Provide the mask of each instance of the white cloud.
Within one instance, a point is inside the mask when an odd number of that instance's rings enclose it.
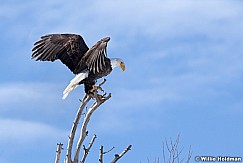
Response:
[[[67,131],[63,131],[49,125],[38,122],[26,121],[26,120],[6,119],[0,119],[0,143],[3,144],[3,143],[10,144],[26,144],[36,142],[42,140],[49,140],[51,141],[58,138],[63,138],[63,137],[68,135]]]
[[[137,58],[135,65],[130,65],[130,70],[128,67],[128,72],[125,72],[126,77],[121,81],[115,81],[107,80],[112,86],[113,84],[112,95],[115,98],[110,99],[100,114],[94,126],[103,132],[119,128],[119,131],[124,132],[133,131],[138,129],[136,120],[143,118],[143,127],[158,127],[161,123],[161,118],[151,118],[150,114],[162,114],[161,117],[167,111],[168,107],[177,109],[184,108],[188,105],[195,105],[195,103],[201,103],[205,105],[219,105],[220,107],[214,109],[224,110],[227,108],[221,108],[221,101],[218,99],[227,99],[228,97],[235,96],[235,91],[229,87],[238,87],[237,85],[241,83],[243,72],[243,66],[241,62],[243,56],[237,53],[235,54],[231,54],[232,50],[231,45],[225,45],[223,50],[218,47],[218,45],[207,46],[207,50],[197,50],[198,54],[194,54],[190,52],[187,54],[182,54],[190,51],[186,47],[175,50],[173,49],[166,49],[166,52],[157,52],[154,54]],[[240,112],[240,107],[229,101],[228,108],[232,108]],[[195,108],[187,108],[196,110],[200,106],[195,106]],[[149,115],[144,117],[143,117],[145,113]],[[149,62],[149,67],[145,65]],[[121,79],[123,74],[119,74]],[[111,80],[115,80],[113,76]]]
[[[1,84],[0,87],[0,105],[9,104],[15,104],[15,105],[20,103],[33,102],[39,101],[41,99],[47,99],[51,101],[57,94],[52,91],[56,89],[56,87],[54,84],[40,83],[8,83],[6,84]]]
[[[205,34],[211,37],[212,39],[215,38],[215,34],[221,38],[225,36],[231,37],[232,35],[236,36],[238,32],[236,33],[243,25],[242,21],[236,21],[240,25],[234,30],[229,30],[225,31],[226,28],[234,28],[235,24],[235,19],[239,20],[242,13],[242,8],[238,1],[229,1],[225,0],[213,1],[194,1],[190,0],[182,1],[155,0],[149,1],[131,1],[123,0],[114,1],[110,0],[102,1],[78,1],[76,0],[71,3],[64,1],[55,1],[29,2],[22,5],[16,5],[12,3],[8,3],[2,6],[0,16],[17,19],[20,17],[26,16],[26,11],[31,11],[31,16],[27,15],[23,22],[17,22],[18,28],[13,27],[9,28],[15,37],[21,35],[26,35],[35,41],[36,35],[38,36],[45,33],[60,32],[71,32],[83,34],[87,37],[88,42],[92,43],[102,36],[109,34],[127,38],[127,41],[132,42],[128,39],[136,35],[143,35],[147,37],[151,37],[160,39],[191,35],[197,33]],[[7,14],[10,9],[14,11]],[[20,28],[22,32],[20,33]]]
[[[232,19],[238,18],[239,20],[242,11],[238,4],[238,3],[230,1],[179,1],[161,1],[157,0],[147,1],[113,1],[110,0],[106,1],[96,1],[93,3],[87,4],[87,16],[94,18],[88,20],[86,24],[91,24],[91,29],[97,33],[100,31],[106,32],[115,33],[124,37],[135,35],[137,34],[147,36],[151,36],[155,38],[167,38],[190,35],[192,34],[199,33],[213,36],[217,33],[224,34],[231,33],[231,31],[225,32],[221,25],[232,27],[233,24],[227,23]],[[116,21],[113,20],[115,16]]]

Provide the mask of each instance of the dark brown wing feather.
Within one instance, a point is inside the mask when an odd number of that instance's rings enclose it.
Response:
[[[36,60],[45,61],[52,61],[52,62],[58,59],[60,59],[62,63],[66,65],[72,72],[76,74],[83,70],[85,67],[86,69],[86,64],[83,60],[81,63],[81,59],[85,56],[83,55],[88,51],[88,47],[81,36],[80,35],[72,34],[49,34],[51,35],[42,36],[41,39],[34,44],[34,48],[32,49],[33,55],[32,53],[32,58],[36,58]]]
[[[107,44],[110,39],[109,37],[106,37],[97,42],[93,47],[89,49],[83,57],[80,63],[83,63],[81,62],[85,61],[89,71],[95,73],[93,74],[99,73],[105,69],[106,67],[105,63],[105,59],[110,59],[106,57],[108,56],[107,55],[106,50]]]

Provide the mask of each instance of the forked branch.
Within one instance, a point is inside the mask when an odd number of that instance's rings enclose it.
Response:
[[[103,163],[103,154],[104,154],[103,150],[104,150],[102,145],[101,144],[100,151],[99,162],[102,163]]]
[[[100,151],[99,162],[102,163],[103,163],[103,155],[108,153],[114,149],[115,147],[114,146],[110,149],[108,151],[104,152],[104,148],[101,144]]]
[[[83,145],[84,153],[80,163],[84,163],[89,152],[96,138],[96,135],[94,135],[90,142],[88,147],[86,148],[83,144],[83,143],[88,133],[87,128],[87,127],[92,115],[97,108],[111,97],[111,94],[106,95],[106,92],[102,95],[98,94],[98,90],[100,90],[104,92],[101,87],[106,81],[105,78],[99,85],[94,87],[94,93],[95,94],[91,95],[86,94],[81,101],[81,104],[76,114],[69,136],[66,156],[64,162],[67,163],[79,163],[79,157],[82,144]],[[81,127],[81,131],[80,136],[77,143],[73,159],[72,158],[72,153],[75,134],[77,130],[78,125],[82,115],[83,115],[84,110],[91,99],[95,99],[95,100],[86,113]],[[124,155],[127,151],[131,149],[131,145],[129,145],[121,154],[117,154],[112,162],[113,163],[114,163]],[[103,155],[114,149],[114,147],[110,150],[108,152],[104,152],[103,149],[103,145],[102,147],[101,145],[99,163],[103,163]],[[57,150],[56,163],[59,163],[60,157],[60,150]],[[62,146],[61,143],[60,146]]]
[[[71,154],[72,150],[73,142],[75,136],[76,130],[78,125],[83,111],[85,107],[91,98],[91,97],[86,94],[82,100],[74,121],[72,127],[69,137],[67,151],[65,163],[72,163]]]
[[[78,163],[80,150],[81,146],[82,145],[85,138],[87,134],[86,135],[87,131],[87,126],[94,111],[103,103],[111,97],[111,94],[110,94],[106,96],[105,94],[101,96],[103,97],[101,98],[98,97],[97,89],[94,93],[95,98],[96,100],[88,110],[88,111],[82,125],[81,129],[81,133],[77,144],[74,158],[74,162],[72,163]],[[105,80],[99,85],[100,86],[105,83]]]
[[[83,156],[81,160],[81,163],[84,163],[89,152],[94,142],[97,137],[98,136],[94,135],[91,140],[87,149],[83,144],[84,153]]]
[[[191,158],[192,153],[191,150],[191,146],[188,153],[187,159],[183,158],[181,160],[180,156],[183,150],[183,146],[180,150],[178,146],[179,146],[179,139],[180,135],[179,134],[175,142],[173,143],[172,139],[170,137],[170,141],[169,143],[166,139],[165,142],[164,144],[163,142],[162,153],[163,151],[163,157],[164,163],[174,163],[176,162],[181,163],[185,160],[186,163],[189,163]],[[167,154],[165,153],[168,153],[168,156],[166,157]]]
[[[123,156],[130,150],[131,150],[132,145],[130,145],[120,154],[116,154],[114,159],[113,159],[111,163],[115,163]]]

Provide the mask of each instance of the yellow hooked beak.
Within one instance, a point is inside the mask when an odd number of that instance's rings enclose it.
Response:
[[[122,62],[121,61],[120,66],[123,71],[125,71],[126,68],[124,63]]]

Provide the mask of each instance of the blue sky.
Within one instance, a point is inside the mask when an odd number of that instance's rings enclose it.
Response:
[[[107,161],[111,160],[114,153],[119,153],[129,144],[133,145],[132,150],[119,162],[146,162],[162,156],[162,142],[167,138],[175,139],[180,132],[180,143],[186,153],[190,144],[193,152],[192,158],[198,155],[225,156],[242,156],[243,117],[243,54],[243,24],[242,20],[243,10],[243,2],[235,0],[204,0],[190,1],[185,0],[171,1],[167,0],[133,1],[126,0],[84,1],[45,0],[39,1],[1,0],[0,11],[0,29],[1,33],[0,46],[1,51],[0,70],[0,163],[12,163],[17,161],[21,163],[32,163],[54,162],[55,157],[56,143],[64,143],[63,157],[65,155],[68,135],[79,104],[78,99],[83,97],[83,88],[81,87],[72,92],[66,100],[61,100],[62,92],[73,76],[66,67],[59,62],[36,62],[31,59],[31,51],[34,42],[38,40],[40,36],[51,33],[77,33],[83,36],[89,47],[105,36],[111,37],[108,47],[108,56],[113,57],[120,57],[125,61],[127,69],[124,73],[117,69],[108,76],[104,89],[112,94],[112,98],[96,111],[88,128],[91,140],[92,134],[97,133],[97,139],[88,159],[89,162],[98,162],[99,149],[100,145],[104,145],[106,150],[115,145],[115,150],[105,156]]]

